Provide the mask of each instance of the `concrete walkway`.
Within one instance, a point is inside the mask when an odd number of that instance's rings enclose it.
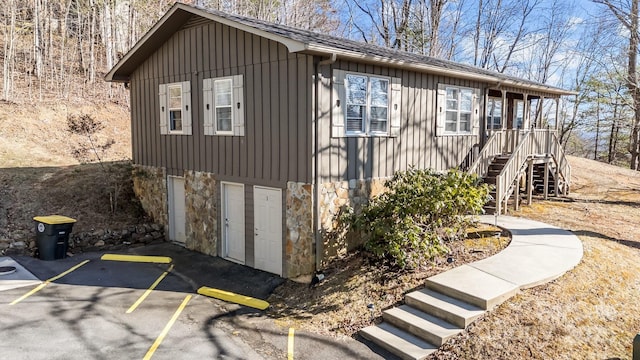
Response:
[[[583,249],[581,241],[571,232],[543,223],[522,218],[488,215],[479,217],[481,222],[496,225],[511,232],[512,239],[508,247],[501,252],[489,258],[455,268],[427,279],[425,289],[407,294],[405,298],[405,305],[387,310],[383,314],[384,323],[360,330],[361,335],[404,359],[422,359],[429,355],[450,338],[463,331],[465,327],[484,313],[516,294],[519,290],[546,283],[560,276],[577,265],[583,257]]]

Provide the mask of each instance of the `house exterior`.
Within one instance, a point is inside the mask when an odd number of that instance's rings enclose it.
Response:
[[[530,115],[532,104],[571,93],[564,90],[456,63],[435,59],[176,3],[106,76],[107,81],[124,82],[130,89],[135,190],[148,214],[165,226],[168,238],[192,249],[287,277],[312,273],[328,257],[349,245],[334,240],[335,221],[342,205],[361,206],[370,197],[384,190],[383,182],[396,171],[414,167],[444,170],[454,167],[473,168],[482,175],[493,156],[509,143],[504,136],[488,153],[482,147],[499,133],[512,129],[516,140],[511,139],[512,151],[527,130],[541,120]]]

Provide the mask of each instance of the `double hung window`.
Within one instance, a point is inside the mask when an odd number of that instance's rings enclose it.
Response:
[[[446,107],[445,130],[446,133],[471,133],[471,127],[473,108],[473,90],[466,88],[452,87],[446,86]]]
[[[390,90],[390,82],[388,78],[382,78],[370,76],[351,74],[347,74],[345,79],[346,97],[346,135],[376,135],[388,133]]]
[[[188,135],[192,135],[191,122],[191,90],[189,81],[161,84],[159,86],[159,95],[158,99],[159,103],[160,121],[160,133],[165,134]]]

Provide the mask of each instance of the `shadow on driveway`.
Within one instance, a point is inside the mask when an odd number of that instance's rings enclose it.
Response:
[[[198,253],[170,243],[161,243],[127,250],[108,253],[116,253],[142,255],[167,256],[173,259],[174,269],[155,289],[192,293],[203,285],[261,299],[265,299],[285,280],[279,276],[254,269],[219,258]],[[51,261],[45,261],[25,256],[13,256],[15,260],[41,280],[46,280],[63,272],[85,260],[90,260],[90,262],[54,282],[62,284],[143,289],[147,289],[169,266],[165,264],[158,264],[112,261],[103,261],[99,259],[105,252],[81,253],[72,257]]]

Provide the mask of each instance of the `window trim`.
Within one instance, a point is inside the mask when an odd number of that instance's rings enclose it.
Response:
[[[391,111],[391,94],[392,80],[390,77],[352,72],[345,72],[344,82],[345,90],[345,96],[344,100],[345,106],[344,124],[345,128],[344,131],[345,137],[386,137],[390,135]],[[356,131],[348,130],[347,124],[348,120],[348,113],[347,109],[350,104],[348,103],[349,93],[348,79],[349,75],[357,77],[366,78],[367,83],[366,92],[366,99],[364,105],[357,105],[365,107],[361,126],[362,131]],[[386,105],[387,113],[385,124],[386,131],[377,131],[371,130],[371,108],[373,107],[371,103],[372,94],[371,87],[371,79],[381,80],[386,81],[387,85],[386,87],[387,103]]]
[[[233,79],[230,75],[225,77],[216,78],[212,79],[212,96],[214,97],[213,116],[213,121],[214,131],[215,135],[234,135],[234,128],[236,121],[234,114],[233,107],[235,100],[233,88]],[[231,99],[230,104],[222,106],[218,105],[215,99],[217,99],[216,87],[216,83],[220,83],[223,82],[228,82]],[[231,123],[230,130],[219,130],[218,123],[217,108],[230,108],[230,119]]]
[[[187,81],[164,83],[160,83],[158,87],[159,92],[157,97],[158,103],[159,125],[160,135],[192,135],[191,83],[188,79]],[[181,130],[171,130],[171,109],[177,110],[177,108],[169,108],[171,91],[169,90],[175,88],[180,88],[181,104]]]
[[[203,117],[204,136],[245,136],[245,130],[244,97],[244,74],[209,78],[202,79],[202,93],[204,108],[203,113]],[[216,105],[215,83],[221,81],[231,81],[231,131],[218,131],[218,122],[216,109],[220,107]]]
[[[445,85],[444,88],[445,93],[444,98],[444,117],[443,121],[444,125],[444,135],[473,135],[474,121],[475,121],[474,117],[475,89],[471,88],[451,85]],[[457,90],[458,96],[456,100],[457,104],[456,115],[456,131],[447,130],[446,126],[447,122],[447,112],[453,111],[448,108],[448,90],[451,89]],[[468,111],[464,111],[465,114],[469,113],[469,130],[463,131],[460,130],[462,109],[461,111],[460,108],[463,91],[468,91],[471,96],[471,109]]]
[[[183,122],[184,116],[184,109],[183,111],[184,103],[184,95],[182,87],[182,83],[179,82],[167,84],[167,90],[166,94],[167,98],[167,126],[169,134],[184,134],[184,126]],[[172,107],[170,106],[172,97],[171,94],[171,90],[176,88],[180,90],[180,104],[179,108]],[[172,121],[171,112],[175,110],[180,110],[180,129],[173,129],[173,125]]]

